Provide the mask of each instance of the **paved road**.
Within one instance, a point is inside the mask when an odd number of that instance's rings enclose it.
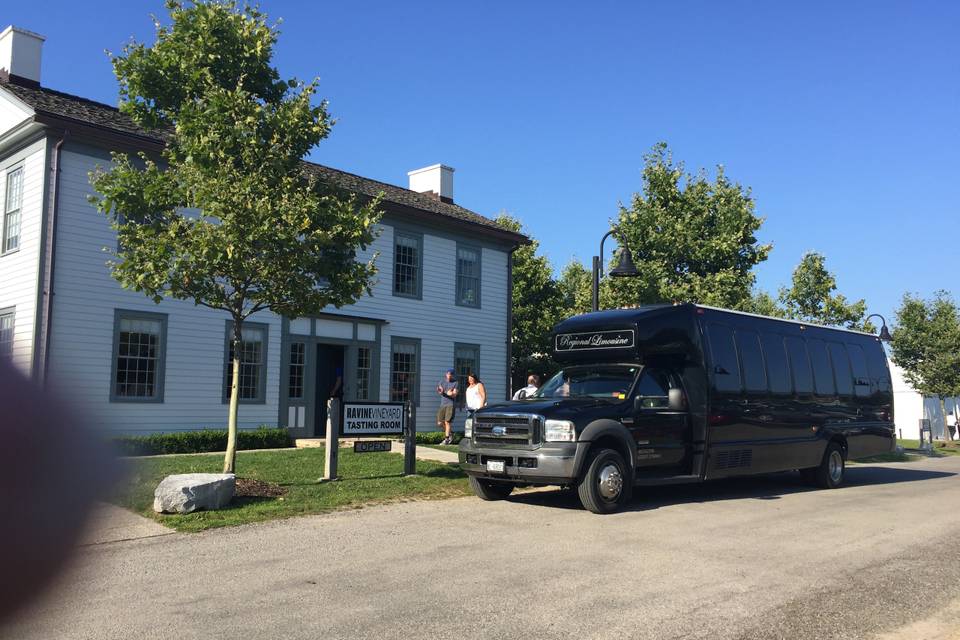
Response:
[[[20,639],[283,638],[732,638],[861,638],[895,631],[937,611],[949,611],[960,597],[960,465],[959,457],[904,464],[855,466],[849,470],[848,486],[836,491],[806,490],[795,474],[641,491],[628,512],[602,518],[582,511],[568,492],[529,493],[502,503],[483,503],[474,499],[412,503],[187,535],[176,535],[88,547],[59,591],[1,636]]]

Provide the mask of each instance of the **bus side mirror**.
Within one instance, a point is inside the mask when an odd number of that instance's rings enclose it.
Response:
[[[668,392],[668,406],[671,411],[682,411],[686,409],[686,403],[682,389],[676,388],[671,388]]]

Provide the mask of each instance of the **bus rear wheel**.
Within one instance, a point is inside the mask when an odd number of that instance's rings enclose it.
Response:
[[[845,475],[845,460],[842,446],[835,442],[830,442],[826,449],[822,460],[819,466],[801,470],[801,476],[804,481],[815,486],[826,489],[838,488],[843,482]]]
[[[513,489],[512,484],[481,479],[471,476],[469,482],[471,488],[477,497],[487,501],[493,501],[506,499],[511,493]]]

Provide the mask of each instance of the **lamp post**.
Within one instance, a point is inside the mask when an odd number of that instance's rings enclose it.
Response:
[[[882,326],[878,334],[879,339],[884,342],[892,342],[892,337],[888,329],[885,319],[882,315],[878,314],[872,314],[865,318],[865,322],[869,321],[870,318],[875,317],[880,318],[882,322]]]
[[[593,256],[592,265],[592,311],[599,311],[599,289],[600,275],[602,270],[603,250],[605,240],[616,232],[615,228],[609,231],[601,238],[599,256]],[[634,277],[640,274],[634,264],[628,247],[620,243],[621,248],[618,263],[610,272],[610,277]]]

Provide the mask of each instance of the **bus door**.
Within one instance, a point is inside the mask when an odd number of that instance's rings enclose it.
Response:
[[[634,419],[632,432],[637,445],[637,467],[639,471],[649,467],[655,467],[662,472],[665,467],[676,467],[671,472],[679,474],[689,472],[690,450],[691,443],[689,414],[684,396],[683,409],[670,407],[670,391],[684,393],[678,374],[669,369],[649,366],[644,368],[637,384],[633,407]]]

